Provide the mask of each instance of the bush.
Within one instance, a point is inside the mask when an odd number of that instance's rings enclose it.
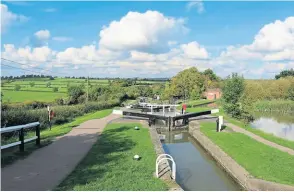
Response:
[[[288,99],[294,101],[294,82],[288,90]]]
[[[70,104],[77,104],[78,102],[78,98],[83,95],[84,95],[85,92],[84,91],[81,86],[75,85],[76,86],[72,86],[68,87],[68,89],[67,93],[70,99]]]
[[[52,91],[53,89],[53,92],[58,92],[58,88],[57,87],[53,87]]]
[[[13,108],[5,110],[2,110],[1,117],[2,121],[1,122],[1,127],[6,126],[6,127],[11,126],[20,125],[29,123],[39,121],[41,125],[40,124],[41,129],[48,128],[48,112],[46,107],[39,109],[25,109],[23,106],[18,108]],[[83,115],[83,114],[95,111],[114,107],[119,106],[120,102],[119,100],[110,100],[106,102],[90,102],[86,104],[73,105],[69,106],[52,106],[52,110],[54,111],[55,115],[52,121],[55,124],[60,124],[71,121],[75,117]]]
[[[46,87],[50,88],[49,87],[51,86],[51,82],[47,82]]]
[[[31,87],[34,87],[35,86],[35,82],[31,82],[29,83]]]
[[[21,88],[21,86],[17,84],[16,84],[14,88],[15,91],[19,91]]]

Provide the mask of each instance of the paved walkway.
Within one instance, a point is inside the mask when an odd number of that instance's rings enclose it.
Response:
[[[267,145],[275,148],[287,153],[291,155],[294,155],[294,150],[291,149],[277,144],[273,142],[267,140],[253,133],[246,130],[235,125],[231,123],[224,123],[234,131],[237,132],[242,133],[258,141]]]
[[[109,121],[119,117],[119,115],[112,114],[102,119],[96,119],[85,122],[73,129],[67,134],[58,138],[53,143],[34,152],[26,158],[18,161],[11,165],[1,169],[1,191],[41,191],[52,190],[72,171],[88,152],[97,140],[98,136]]]

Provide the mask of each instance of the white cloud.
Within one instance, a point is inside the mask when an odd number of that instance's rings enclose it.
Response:
[[[17,22],[24,22],[28,20],[28,17],[27,17],[23,15],[13,13],[9,11],[7,5],[3,4],[0,4],[1,6],[1,33],[5,32],[8,28],[10,26],[14,23]]]
[[[50,12],[48,13],[55,12],[58,10],[54,8],[48,8],[43,10],[45,11],[43,12]]]
[[[27,63],[33,63],[35,64],[37,62],[48,62],[52,60],[55,56],[56,52],[51,50],[51,49],[46,46],[42,47],[34,48],[32,49],[31,47],[17,48],[12,44],[4,44],[4,50],[2,53],[3,58],[9,59],[15,61]]]
[[[254,38],[254,41],[251,46],[252,50],[257,51],[281,51],[281,50],[294,47],[294,17],[288,17],[283,21],[277,20],[273,23],[268,24],[263,27]]]
[[[193,8],[196,8],[198,13],[200,14],[204,12],[205,11],[203,2],[201,0],[197,1],[192,1],[186,4],[188,5],[186,6],[188,11],[189,11]]]
[[[181,45],[181,49],[182,49],[186,57],[193,59],[208,59],[209,55],[205,48],[200,46],[196,41],[192,42],[189,42],[191,43]]]
[[[286,60],[290,60],[294,61],[294,48],[292,49],[285,49],[281,51],[273,53],[267,54],[265,55],[264,60],[267,61],[277,61]]]
[[[65,42],[70,41],[73,39],[69,37],[60,36],[57,36],[52,38],[54,41]]]
[[[220,55],[212,60],[212,64],[215,66],[220,65],[227,68],[233,68],[243,62],[247,67],[245,68],[251,68],[251,63],[258,63],[262,64],[263,68],[256,71],[255,70],[248,72],[248,76],[251,73],[256,75],[259,74],[266,74],[271,72],[267,70],[266,71],[267,67],[271,68],[275,67],[276,71],[282,69],[277,65],[269,62],[274,62],[278,61],[280,62],[279,66],[283,66],[283,69],[288,69],[292,64],[294,60],[294,17],[289,17],[282,21],[278,20],[272,23],[264,25],[257,34],[256,34],[252,43],[247,45],[231,46],[227,47],[226,50],[222,51]]]
[[[180,33],[183,33],[187,31],[187,29],[184,25],[184,20],[165,16],[161,13],[156,11],[147,11],[144,13],[130,12],[118,21],[112,21],[107,27],[105,26],[100,32],[100,40],[99,45],[108,49],[115,50],[141,50],[147,51],[161,49],[167,46],[170,38]]]
[[[40,30],[38,31],[34,34],[36,38],[40,40],[44,40],[44,41],[49,39],[50,37],[50,32],[47,30]]]

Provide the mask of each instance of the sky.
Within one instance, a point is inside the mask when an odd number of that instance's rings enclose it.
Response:
[[[59,76],[123,77],[144,77],[153,78],[172,77],[182,70],[195,66],[200,72],[210,67],[221,77],[225,77],[234,72],[244,75],[245,78],[258,79],[272,78],[282,70],[294,68],[294,2],[252,1],[229,1],[225,2],[217,1],[152,1],[107,2],[99,1],[81,2],[75,1],[71,2],[67,1],[38,2],[34,1],[21,2],[13,1],[1,1],[1,76],[35,74],[41,74]]]

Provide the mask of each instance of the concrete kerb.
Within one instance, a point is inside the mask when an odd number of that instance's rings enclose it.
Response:
[[[200,131],[200,125],[198,121],[189,122],[189,132],[202,147],[208,152],[225,171],[239,184],[242,189],[251,191],[255,190],[268,191],[266,190],[277,191],[294,191],[294,186],[287,185],[276,183],[255,178],[241,166],[233,159],[228,155],[219,147],[215,144],[207,137]]]
[[[171,168],[169,163],[167,160],[163,160],[163,163],[159,165],[159,178],[165,181],[170,187],[169,191],[183,191],[183,190],[171,177]],[[158,156],[165,153],[160,140],[159,137],[159,136],[155,128],[149,127],[149,131],[154,147],[157,156]],[[155,172],[154,175],[155,177]]]

